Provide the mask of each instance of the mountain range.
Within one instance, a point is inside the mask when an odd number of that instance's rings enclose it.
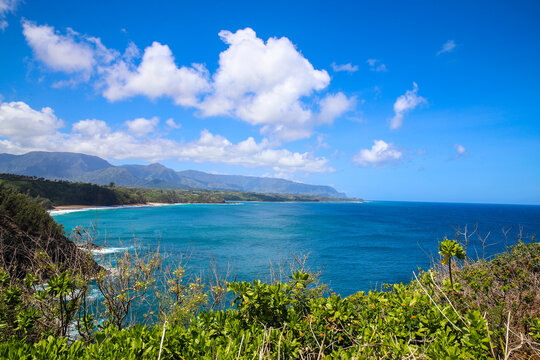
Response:
[[[333,187],[321,185],[312,185],[276,178],[233,175],[221,175],[192,170],[175,171],[158,163],[147,165],[127,165],[115,166],[100,157],[77,153],[61,152],[46,152],[36,151],[21,155],[0,154],[0,173],[5,173],[41,177],[49,179],[57,179],[106,185],[113,183],[120,186],[181,189],[218,190],[267,193],[310,195],[336,197],[345,197],[346,195],[337,191]]]

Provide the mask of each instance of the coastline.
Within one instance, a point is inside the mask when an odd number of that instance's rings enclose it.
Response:
[[[208,205],[208,204],[217,205],[238,205],[242,203],[281,203],[279,204],[288,203],[343,203],[356,204],[369,202],[364,200],[358,201],[323,201],[319,202],[303,201],[266,201],[244,200],[242,201],[233,201],[222,203],[168,203],[152,202],[122,205],[111,205],[107,206],[93,205],[62,205],[56,206],[51,209],[47,210],[50,215],[60,215],[75,212],[94,210],[107,210],[131,208],[150,207],[172,206],[177,205],[199,205],[203,204]]]
[[[152,202],[144,203],[124,205],[98,206],[100,205],[64,205],[52,207],[54,208],[46,211],[52,216],[66,214],[74,212],[78,212],[94,210],[109,210],[130,208],[151,207],[173,206],[178,205],[190,205],[195,204],[199,205],[202,204],[209,205],[207,204],[218,205],[237,205],[237,202],[231,203],[168,203]]]
[[[53,209],[48,210],[49,214],[52,215],[66,214],[66,213],[83,211],[94,210],[117,209],[124,208],[152,206],[157,206],[170,205],[165,203],[138,203],[140,204],[118,205],[105,206],[93,205],[62,205],[53,207]]]
[[[96,208],[107,208],[128,207],[137,207],[149,205],[157,205],[161,203],[151,203],[143,204],[145,203],[140,203],[140,204],[118,205],[103,206],[97,205],[64,205],[56,206],[49,210],[50,211],[54,211],[75,210],[91,209]]]

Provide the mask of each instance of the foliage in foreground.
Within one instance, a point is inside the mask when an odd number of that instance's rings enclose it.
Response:
[[[111,317],[95,331],[91,331],[77,341],[69,341],[67,336],[45,333],[40,337],[32,339],[26,335],[39,320],[40,314],[28,313],[33,306],[18,299],[22,285],[8,284],[8,278],[3,278],[0,304],[8,304],[0,312],[0,328],[5,341],[0,344],[0,357],[24,359],[159,359],[264,359],[501,359],[538,359],[540,354],[539,288],[540,260],[540,243],[519,244],[492,260],[469,263],[454,261],[453,283],[449,281],[446,264],[462,253],[454,244],[442,242],[440,249],[448,257],[444,264],[433,270],[419,274],[418,279],[406,285],[400,284],[386,286],[382,291],[361,292],[345,298],[325,292],[324,287],[318,286],[315,278],[305,271],[295,271],[287,282],[265,283],[259,281],[228,283],[228,290],[234,295],[234,307],[223,310],[205,308],[186,322],[186,316],[177,317],[178,312],[184,315],[187,305],[193,315],[206,299],[194,284],[179,287],[182,269],[175,270],[177,277],[168,282],[172,302],[159,323],[153,326],[138,325],[121,328]],[[49,283],[44,290],[55,301],[63,291],[62,282],[56,278],[55,287]],[[128,296],[138,289],[136,284],[132,291],[119,296]],[[63,301],[56,301],[61,310]],[[73,284],[66,275],[65,282]],[[444,251],[450,247],[456,251]]]

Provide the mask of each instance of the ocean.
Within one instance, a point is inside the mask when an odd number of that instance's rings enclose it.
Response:
[[[533,234],[540,234],[540,206],[478,204],[396,202],[375,202],[359,203],[274,203],[248,202],[221,204],[189,204],[128,208],[94,209],[82,211],[53,213],[55,220],[62,224],[67,232],[80,225],[86,227],[92,224],[96,226],[96,243],[107,245],[100,252],[108,253],[130,249],[137,244],[145,248],[158,249],[171,256],[189,256],[190,271],[206,270],[213,261],[222,269],[228,265],[238,280],[269,279],[271,271],[293,259],[307,256],[307,265],[314,271],[320,271],[322,280],[336,293],[346,296],[363,290],[378,289],[385,283],[409,282],[417,268],[427,269],[437,257],[438,242],[446,237],[454,239],[457,229],[479,230],[470,238],[467,249],[469,257],[488,256],[504,251],[507,245],[515,244],[520,233],[525,242],[531,242]],[[478,235],[484,237],[489,245],[483,249]]]

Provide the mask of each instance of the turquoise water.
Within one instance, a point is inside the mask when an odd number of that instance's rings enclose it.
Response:
[[[53,215],[69,231],[77,225],[86,226],[97,223],[98,235],[97,243],[113,248],[130,248],[136,238],[138,243],[151,248],[159,246],[165,252],[175,254],[182,252],[191,254],[190,266],[207,268],[212,257],[222,266],[228,262],[241,281],[268,277],[271,261],[275,266],[278,261],[291,258],[291,254],[309,254],[309,264],[313,269],[322,271],[322,280],[330,285],[333,291],[345,295],[375,288],[383,283],[407,282],[418,267],[427,268],[431,262],[431,256],[436,256],[438,242],[446,236],[453,238],[456,227],[463,227],[468,224],[470,230],[477,223],[480,235],[490,233],[486,255],[503,251],[506,243],[513,244],[521,226],[525,240],[530,241],[532,234],[540,234],[540,206],[395,202],[368,202],[364,203],[246,203],[215,205],[200,204],[92,210]],[[483,252],[475,235],[469,244],[468,252],[470,256]],[[503,228],[509,230],[506,241],[502,233]]]

